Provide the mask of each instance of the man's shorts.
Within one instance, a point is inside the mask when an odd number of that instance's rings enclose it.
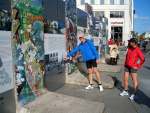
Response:
[[[87,68],[97,67],[96,59],[91,60],[87,61],[86,60],[86,64]]]
[[[133,73],[137,73],[138,70],[127,66],[125,66],[124,69],[125,72]]]

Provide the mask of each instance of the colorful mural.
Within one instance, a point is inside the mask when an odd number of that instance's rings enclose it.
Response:
[[[14,83],[12,63],[12,58],[11,41],[11,13],[10,8],[11,10],[11,5],[10,1],[3,1],[1,0],[0,3],[0,94],[6,93],[7,92],[13,89],[14,87]],[[2,98],[4,97],[1,94]]]
[[[4,9],[0,9],[0,30],[9,31],[11,31],[11,16],[10,11]]]
[[[77,11],[76,4],[76,0],[66,0],[66,4],[65,6],[66,10],[65,8],[66,17],[65,21],[67,22],[65,22],[66,26],[66,40],[67,38],[66,45],[67,51],[69,51],[77,45]]]
[[[42,0],[12,0],[12,20],[13,18],[12,26],[12,30],[13,34],[12,38],[13,52],[14,67],[15,69],[16,81],[18,97],[19,101],[23,104],[25,104],[33,99],[37,96],[41,94],[43,90],[43,79],[45,71],[44,70],[44,42],[43,38],[44,32],[43,34],[44,29],[43,28],[43,22],[44,20],[42,14]]]
[[[66,0],[65,3],[66,3],[65,6],[65,14],[67,15],[65,15],[66,35],[65,33],[66,37],[66,48],[68,52],[72,50],[73,48],[77,46],[77,11],[76,4],[76,0]],[[72,62],[67,63],[67,73],[70,74],[76,69],[75,63],[71,61]]]
[[[14,83],[13,79],[14,81],[13,75],[12,60],[11,42],[11,32],[9,31],[0,31],[0,94],[8,91],[14,88]]]
[[[66,47],[64,34],[65,30],[65,5],[64,1],[60,0],[44,0],[43,4],[44,12],[44,39],[45,63],[46,75],[44,78],[44,84],[47,89],[48,90],[53,91],[61,87],[65,84],[65,65],[63,59]]]

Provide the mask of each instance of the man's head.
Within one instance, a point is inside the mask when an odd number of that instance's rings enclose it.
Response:
[[[138,42],[136,38],[131,38],[129,41],[129,45],[134,48],[135,47],[137,46]]]
[[[83,43],[85,41],[85,37],[83,33],[79,33],[78,37],[81,43]]]

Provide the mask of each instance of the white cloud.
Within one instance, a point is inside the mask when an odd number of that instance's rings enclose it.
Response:
[[[136,14],[134,16],[135,19],[144,20],[149,20],[150,18],[150,17],[146,16],[140,16]]]

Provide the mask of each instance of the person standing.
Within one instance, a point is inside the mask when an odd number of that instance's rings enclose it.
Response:
[[[138,42],[136,38],[131,38],[129,41],[128,49],[127,51],[124,68],[123,83],[124,90],[120,93],[120,96],[127,96],[129,95],[128,90],[128,81],[129,75],[131,76],[133,84],[134,91],[133,92],[129,98],[130,100],[134,100],[138,89],[139,83],[137,72],[141,67],[143,64],[145,60],[145,58],[142,52],[138,46],[137,47]]]
[[[109,54],[110,52],[110,64],[113,65],[117,65],[117,62],[118,58],[117,57],[119,56],[119,52],[117,44],[114,42],[114,44],[110,45],[109,44],[110,49]]]
[[[80,33],[79,37],[78,35],[80,41],[79,45],[72,50],[73,51],[68,52],[66,57],[69,58],[75,56],[79,51],[81,55],[82,55],[83,59],[86,63],[86,64],[88,71],[88,75],[89,85],[84,89],[91,89],[95,88],[93,86],[93,74],[97,75],[96,76],[99,88],[100,93],[102,90],[103,92],[103,88],[102,83],[101,81],[99,72],[97,68],[97,64],[99,63],[99,57],[98,52],[97,52],[95,47],[92,41],[87,39],[85,39],[84,34]]]

